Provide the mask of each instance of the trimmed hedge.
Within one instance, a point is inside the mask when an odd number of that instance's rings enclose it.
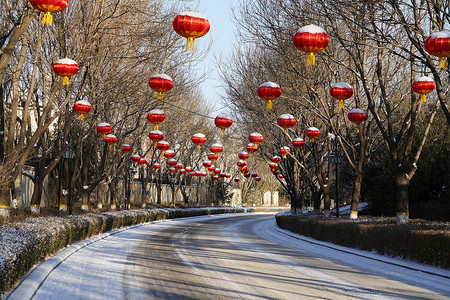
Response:
[[[450,268],[450,224],[433,224],[417,221],[412,221],[407,225],[397,225],[392,221],[386,220],[377,222],[372,220],[331,220],[316,218],[311,218],[286,214],[277,214],[276,219],[277,225],[281,228],[306,236],[319,240],[332,243],[343,246],[368,251],[374,251],[379,254],[391,256],[448,269]]]
[[[90,213],[82,215],[74,215],[66,217],[31,217],[22,222],[0,226],[0,295],[12,287],[20,279],[36,264],[68,245],[88,238],[98,234],[122,227],[158,220],[205,215],[252,212],[261,211],[275,211],[272,209],[217,207],[207,207],[209,208],[163,209],[146,209],[99,213],[99,214]]]

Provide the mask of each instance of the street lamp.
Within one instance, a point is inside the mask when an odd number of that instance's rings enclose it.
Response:
[[[63,154],[63,159],[65,159],[67,173],[69,185],[68,183],[68,203],[69,215],[73,214],[72,213],[71,200],[71,187],[70,170],[70,165],[69,160],[71,160],[73,159],[75,155],[75,150],[74,152],[70,146],[69,146]]]
[[[335,150],[336,151],[329,154],[329,162],[336,165],[335,168],[336,188],[336,217],[339,217],[339,180],[338,176],[339,174],[338,169],[338,165],[342,163],[343,157],[338,151],[337,146],[338,148],[337,139],[335,139],[336,141]]]

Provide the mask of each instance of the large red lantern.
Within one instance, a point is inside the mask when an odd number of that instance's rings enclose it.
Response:
[[[212,165],[206,169],[209,171],[212,172],[215,172],[213,171],[217,168],[213,165]]]
[[[183,169],[183,164],[179,163],[178,162],[175,166],[175,169],[179,170]]]
[[[426,39],[425,44],[425,50],[431,55],[439,57],[439,68],[443,69],[447,69],[447,59],[450,55],[450,32],[440,31],[442,32],[436,32],[432,34]]]
[[[69,83],[69,77],[73,76],[74,75],[79,71],[79,67],[77,63],[73,60],[66,58],[62,59],[60,59],[56,61],[53,65],[53,71],[58,75],[62,77],[63,77],[63,85],[68,85]]]
[[[215,182],[220,178],[218,177],[220,176],[216,175],[214,176],[213,177],[213,178]]]
[[[105,138],[106,134],[109,134],[112,130],[112,126],[108,123],[103,122],[103,123],[98,124],[97,129],[96,129],[99,134],[102,134],[102,137]]]
[[[44,24],[52,25],[52,13],[58,12],[66,8],[68,4],[68,0],[30,0],[31,5],[38,10],[45,13],[42,22]]]
[[[305,142],[302,138],[296,137],[298,138],[293,139],[291,143],[292,143],[292,146],[296,148],[296,152],[298,152],[299,149],[304,146]]]
[[[131,151],[132,147],[128,144],[123,144],[122,147],[122,152],[125,154]]]
[[[166,157],[168,159],[174,158],[175,157],[175,153],[174,151],[169,149],[170,150],[165,151],[164,153],[164,157]]]
[[[149,80],[149,85],[151,89],[157,92],[157,99],[163,99],[163,93],[169,91],[173,86],[173,81],[171,77],[165,74],[157,74],[152,76]]]
[[[218,154],[216,153],[211,152],[211,154],[210,152],[207,156],[207,158],[213,162],[214,164],[214,160],[215,162],[218,158]]]
[[[259,148],[258,145],[251,143],[250,143],[246,146],[246,150],[251,153],[250,154],[250,155],[254,155],[255,152],[258,151]]]
[[[215,126],[221,129],[220,136],[224,135],[225,131],[225,129],[230,128],[233,123],[232,119],[227,115],[225,114],[219,114],[215,119]]]
[[[148,136],[154,143],[154,147],[156,147],[158,142],[163,140],[164,138],[164,133],[158,130],[154,130],[149,132]]]
[[[156,146],[158,150],[160,150],[162,155],[164,155],[164,152],[170,148],[170,144],[166,141],[159,141]]]
[[[212,162],[209,160],[207,160],[202,163],[202,165],[206,168],[210,168],[208,167],[212,166]]]
[[[116,142],[117,144],[117,140],[118,140],[116,136],[112,134],[107,134],[109,135],[106,135],[104,139],[105,143],[109,145],[110,149]]]
[[[184,175],[186,172],[186,170],[184,169],[180,169],[179,172],[180,174]]]
[[[361,131],[360,130],[360,123],[364,121],[366,119],[366,115],[364,111],[360,109],[356,108],[349,111],[347,116],[349,120],[357,125],[357,132]]]
[[[243,151],[239,153],[238,156],[240,159],[245,161],[245,160],[249,158],[249,154],[247,152]]]
[[[223,147],[222,144],[219,144],[218,143],[211,145],[210,150],[210,151],[216,154],[221,153],[223,151]],[[212,161],[213,160],[209,158],[209,155],[208,158],[209,159]]]
[[[199,152],[200,149],[200,146],[206,142],[206,136],[204,134],[200,133],[195,133],[191,138],[192,141],[195,145],[196,143],[196,148]]]
[[[161,165],[159,163],[155,163],[152,165],[153,169],[157,170],[161,168]]]
[[[81,121],[83,121],[84,117],[84,113],[85,114],[89,113],[92,109],[92,105],[87,101],[83,100],[78,100],[80,101],[75,102],[73,106],[73,110],[81,115],[77,118]]]
[[[307,129],[305,133],[311,140],[311,142],[315,142],[313,141],[320,136],[320,130],[314,127],[311,127]]]
[[[176,160],[172,158],[170,159],[169,159],[167,163],[168,163],[169,166],[173,166],[173,167],[178,164],[177,160]]]
[[[138,163],[139,163],[139,164],[142,168],[147,162],[148,161],[144,158],[141,158]]]
[[[192,170],[192,167],[188,166],[185,168],[185,171],[189,173],[192,172],[193,168]]]
[[[273,156],[271,160],[271,161],[277,165],[282,160],[281,157],[276,155],[277,156]]]
[[[147,120],[154,125],[153,131],[154,130],[158,130],[159,124],[165,121],[166,117],[165,112],[159,109],[152,109],[147,115]]]
[[[257,90],[257,93],[259,97],[265,100],[266,100],[266,109],[272,109],[272,101],[280,97],[282,93],[280,86],[276,83],[272,82],[266,82],[262,84],[261,84]]]
[[[429,77],[425,76],[421,76],[421,77],[417,79],[413,82],[412,87],[413,91],[419,94],[421,94],[421,98],[420,101],[422,102],[426,102],[426,94],[431,93],[435,88],[435,83],[433,79]]]
[[[174,167],[170,167],[172,168],[169,168],[169,172],[170,172],[172,176],[174,174],[172,173],[176,172],[176,169]]]
[[[293,40],[295,47],[304,52],[308,54],[307,56],[306,65],[315,65],[315,57],[314,53],[318,52],[326,48],[329,42],[329,38],[327,34],[323,28],[313,25],[306,25],[308,26],[301,27],[294,36]]]
[[[288,133],[288,129],[292,127],[296,124],[296,121],[294,117],[290,114],[281,114],[277,119],[277,123],[280,127],[284,128],[285,132]]]
[[[190,49],[195,50],[195,39],[203,36],[207,34],[210,28],[210,24],[206,16],[200,13],[191,11],[186,11],[188,12],[183,12],[176,16],[173,22],[173,28],[177,34],[183,37],[187,38],[186,50]]]
[[[140,156],[138,155],[132,155],[131,158],[132,161],[136,164],[139,162],[140,158]]]
[[[344,107],[344,101],[348,99],[352,96],[354,92],[352,87],[348,84],[343,82],[337,82],[339,83],[334,83],[331,87],[329,91],[330,95],[335,99],[339,100],[339,105],[338,107],[343,109]]]
[[[275,162],[271,162],[270,164],[269,162],[269,166],[272,171],[273,172],[278,169],[278,167],[276,163]]]
[[[290,148],[286,146],[284,146],[280,148],[279,151],[283,158],[284,159],[288,156],[286,155],[290,153]]]
[[[213,171],[215,174],[220,174],[222,172],[221,169],[217,168]]]
[[[263,141],[263,137],[260,133],[254,132],[255,133],[251,133],[248,137],[248,141],[249,139],[250,143],[252,143],[257,147],[259,146],[257,145]]]

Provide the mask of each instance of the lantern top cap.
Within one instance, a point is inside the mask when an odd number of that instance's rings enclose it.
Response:
[[[247,146],[253,147],[255,144],[253,143],[249,143]]]
[[[242,151],[238,154],[243,154],[244,155],[249,154],[245,151]]]
[[[290,148],[286,146],[282,146],[284,147],[281,147],[281,149],[289,151],[290,149]]]
[[[276,88],[280,88],[280,87],[277,83],[271,82],[265,82],[261,84],[260,87],[269,87]]]
[[[222,113],[220,113],[220,114],[216,116],[216,120],[218,118],[231,119],[231,118],[228,114]]]
[[[414,81],[417,82],[426,81],[430,81],[434,82],[435,81],[431,78],[427,76],[422,76],[418,78]]]
[[[281,157],[277,155],[276,155],[271,158],[273,159],[277,159]]]
[[[319,129],[315,127],[310,127],[306,130],[309,131],[319,131]]]
[[[216,144],[212,144],[211,147],[223,147],[223,145],[219,143],[214,143]],[[210,152],[212,153],[210,154],[216,154],[214,153]]]
[[[333,84],[332,83],[331,88],[335,88],[335,87],[339,88],[343,88],[352,89],[352,86],[344,82],[338,82]]]
[[[156,162],[152,165],[155,166],[160,166],[160,164]]]
[[[157,134],[161,135],[164,133],[161,131],[157,130],[154,130],[150,131],[150,134]]]
[[[117,137],[113,134],[107,134],[106,137],[111,138],[115,138]]]
[[[173,158],[171,158],[170,157],[169,162],[175,162],[173,161],[177,162],[177,160]]]
[[[318,26],[311,24],[309,25],[307,25],[300,28],[297,32],[300,33],[306,32],[315,34],[320,33],[326,33],[324,29]]]
[[[292,140],[294,141],[304,141],[302,138],[298,137],[294,139]]]
[[[67,58],[62,58],[64,59],[60,59],[55,62],[55,64],[63,64],[72,65],[76,65],[78,66],[77,62],[71,59]]]
[[[365,113],[362,109],[356,108],[351,110],[347,113],[349,114],[354,113],[366,114]]]
[[[127,147],[131,145],[127,144],[123,144],[122,146],[123,146]]]
[[[294,117],[290,114],[283,114],[279,116],[278,119],[294,119]]]
[[[153,78],[160,78],[168,80],[173,81],[171,77],[165,74],[156,74],[150,77]]]
[[[159,141],[158,144],[170,144],[166,141]]]
[[[202,18],[203,19],[208,20],[208,19],[205,15],[198,12],[192,11],[186,11],[179,13],[179,15],[184,15],[192,17]]]
[[[80,100],[75,102],[76,104],[80,104],[85,105],[91,106],[91,105],[88,101],[84,100]]]
[[[109,123],[103,122],[99,124],[98,125],[97,127],[111,126]]]
[[[444,31],[438,31],[440,32],[435,32],[430,35],[430,38],[450,38],[450,32]]]
[[[193,137],[197,137],[204,138],[205,136],[205,135],[201,133],[197,133],[193,135]]]
[[[206,160],[202,163],[212,163],[211,160]]]
[[[137,157],[141,157],[138,155],[132,155],[130,156],[136,158]]]
[[[248,136],[257,137],[255,136],[261,137],[262,135],[262,134],[255,132],[253,133],[252,133]]]
[[[153,109],[148,113],[153,114],[165,114],[163,110],[159,109]]]

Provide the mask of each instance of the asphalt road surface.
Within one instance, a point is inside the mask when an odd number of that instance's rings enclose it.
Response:
[[[450,277],[433,275],[415,270],[414,264],[408,263],[406,268],[313,244],[295,236],[286,235],[276,227],[273,215],[263,214],[234,216],[204,216],[149,224],[112,235],[85,247],[73,254],[51,272],[36,292],[33,299],[450,299]],[[13,293],[9,299],[15,299]]]

